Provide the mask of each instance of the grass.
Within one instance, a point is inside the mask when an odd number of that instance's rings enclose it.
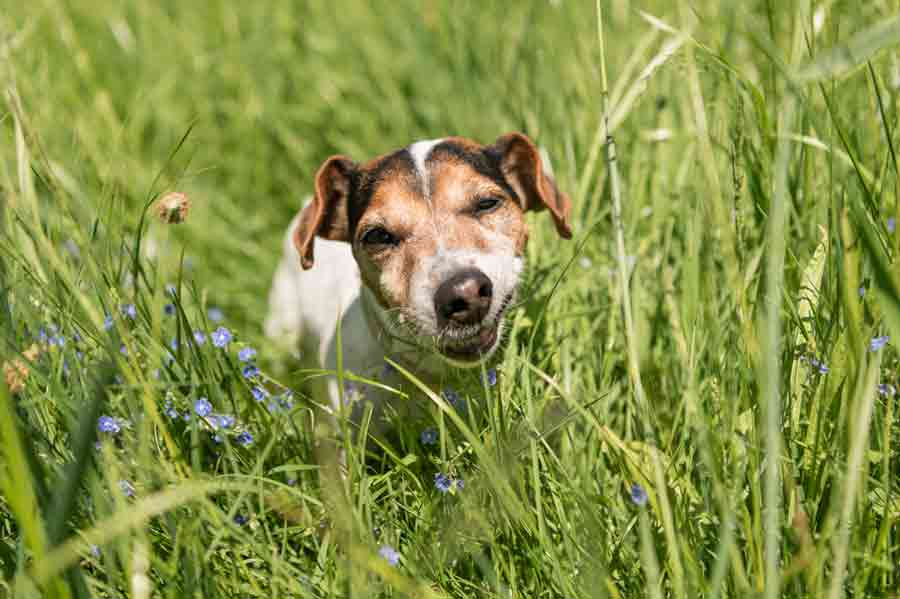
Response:
[[[891,224],[900,216],[896,126],[900,112],[900,24],[894,2],[602,2],[602,47],[594,2],[330,2],[292,3],[52,1],[8,5],[0,14],[0,312],[5,385],[0,387],[0,594],[12,597],[324,597],[328,596],[501,597],[896,597],[900,582],[900,420],[896,403],[900,325],[900,237]],[[291,356],[262,338],[267,293],[285,226],[301,204],[317,166],[333,152],[363,159],[419,139],[460,133],[487,142],[510,130],[522,130],[548,150],[559,185],[573,197],[575,241],[562,243],[543,214],[531,217],[526,299],[512,316],[512,339],[496,366],[496,386],[471,373],[452,382],[468,409],[459,410],[436,388],[409,399],[431,406],[429,423],[400,423],[391,445],[366,457],[359,439],[345,435],[349,477],[320,485],[315,447],[317,417]],[[193,207],[184,225],[163,225],[153,217],[152,202],[172,189],[189,195]],[[184,419],[201,397],[237,422],[225,430],[217,417]],[[255,347],[261,375],[247,380],[238,351]],[[222,326],[234,335],[227,348],[214,347],[209,335]],[[465,483],[444,494],[435,487],[436,472]],[[421,443],[423,425],[436,428],[436,444]],[[100,415],[117,419],[107,432],[97,431]],[[204,344],[188,343],[196,330],[208,336]],[[256,385],[271,395],[258,403]]]

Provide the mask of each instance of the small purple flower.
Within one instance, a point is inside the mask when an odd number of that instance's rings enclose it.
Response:
[[[170,401],[167,401],[163,409],[165,415],[172,419],[177,419],[179,415],[178,411]]]
[[[256,350],[251,347],[243,347],[238,353],[238,357],[239,361],[244,362],[248,362],[255,358],[257,354]]]
[[[384,545],[380,547],[378,554],[381,557],[386,560],[390,566],[396,566],[399,562],[401,556],[399,552],[395,549],[389,545]]]
[[[639,484],[636,483],[631,486],[630,493],[630,497],[633,503],[638,506],[645,506],[648,500],[648,496],[646,490]]]
[[[136,319],[137,315],[136,308],[134,304],[124,304],[119,307],[122,315],[132,320]]]
[[[123,479],[118,481],[118,484],[121,491],[126,497],[132,498],[135,494],[135,490],[133,484],[127,480]]]
[[[199,346],[203,346],[206,342],[206,334],[199,330],[195,330],[193,334],[194,342]]]
[[[825,363],[820,361],[814,357],[810,357],[809,360],[810,365],[817,369],[820,374],[826,374],[830,372],[829,367]]]
[[[425,445],[433,445],[437,442],[438,438],[438,431],[433,427],[428,427],[421,432],[420,437],[420,441]]]
[[[98,420],[98,429],[101,433],[118,434],[121,430],[121,426],[119,422],[116,418],[106,415],[101,415]]]
[[[248,518],[245,515],[241,514],[236,514],[233,519],[234,523],[238,526],[242,526],[248,522]]]
[[[256,401],[264,401],[268,395],[268,392],[263,388],[259,386],[254,386],[251,390],[252,395]]]
[[[90,544],[89,550],[92,556],[96,558],[100,558],[101,556],[101,552],[100,547],[94,544]]]
[[[895,230],[896,222],[894,217],[889,217],[887,220],[887,229],[889,233],[893,234]]]
[[[127,347],[123,344],[121,344],[120,349],[120,353],[124,356],[128,356],[128,351]]]
[[[201,417],[205,417],[209,416],[212,412],[212,406],[208,400],[204,396],[194,402],[194,409],[197,415]]]
[[[174,315],[176,311],[174,304],[168,303],[167,302],[164,306],[163,310],[165,315],[170,316]]]
[[[453,485],[453,482],[451,478],[443,473],[437,472],[434,476],[434,484],[437,489],[443,493],[448,493],[451,489]]]
[[[106,314],[104,319],[103,326],[104,330],[108,331],[113,327],[114,321],[112,316],[108,314]]]
[[[218,327],[211,335],[213,345],[219,348],[225,348],[232,340],[232,335],[229,329],[225,327]]]
[[[877,388],[880,395],[884,397],[893,397],[896,393],[896,389],[892,384],[880,383]]]
[[[49,338],[49,345],[56,346],[61,348],[65,346],[66,340],[64,336],[60,335],[54,335]]]
[[[870,351],[874,352],[878,351],[888,344],[889,340],[889,336],[885,335],[886,336],[879,336],[873,337],[870,343]]]
[[[860,298],[863,298],[864,297],[866,293],[866,289],[865,286],[860,286],[858,290],[858,294]]]
[[[236,441],[241,445],[246,447],[252,444],[253,440],[253,436],[247,431],[243,431],[236,437]]]
[[[260,374],[259,368],[253,364],[247,364],[242,370],[242,374],[244,378],[250,379],[256,377]]]
[[[224,414],[214,415],[211,419],[212,424],[214,428],[228,429],[234,426],[235,422],[236,422],[234,417],[230,415]]]
[[[497,373],[495,369],[492,368],[487,370],[485,374],[485,380],[488,386],[495,386],[497,382]]]
[[[210,321],[215,323],[220,322],[224,319],[224,314],[222,310],[217,307],[209,307],[207,314]]]

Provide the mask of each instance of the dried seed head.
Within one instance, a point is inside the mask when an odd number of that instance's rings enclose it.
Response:
[[[190,207],[190,201],[186,195],[180,192],[168,192],[157,202],[157,209],[160,220],[165,224],[178,224],[184,222]]]
[[[10,362],[4,362],[3,368],[6,384],[11,394],[19,394],[24,388],[25,382],[29,373],[28,367],[20,360],[15,359]]]

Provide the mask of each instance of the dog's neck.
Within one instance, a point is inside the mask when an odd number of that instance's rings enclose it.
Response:
[[[425,346],[413,337],[393,326],[387,314],[367,287],[363,284],[360,295],[360,300],[367,325],[372,336],[380,344],[384,351],[384,355],[427,383],[433,383],[444,377],[449,366],[434,349]]]

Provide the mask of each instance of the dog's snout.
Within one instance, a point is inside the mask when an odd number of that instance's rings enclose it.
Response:
[[[462,324],[476,324],[482,321],[490,309],[493,292],[493,286],[491,281],[482,271],[475,269],[468,269],[456,273],[441,284],[434,295],[435,308],[439,323],[443,326],[451,323]]]

